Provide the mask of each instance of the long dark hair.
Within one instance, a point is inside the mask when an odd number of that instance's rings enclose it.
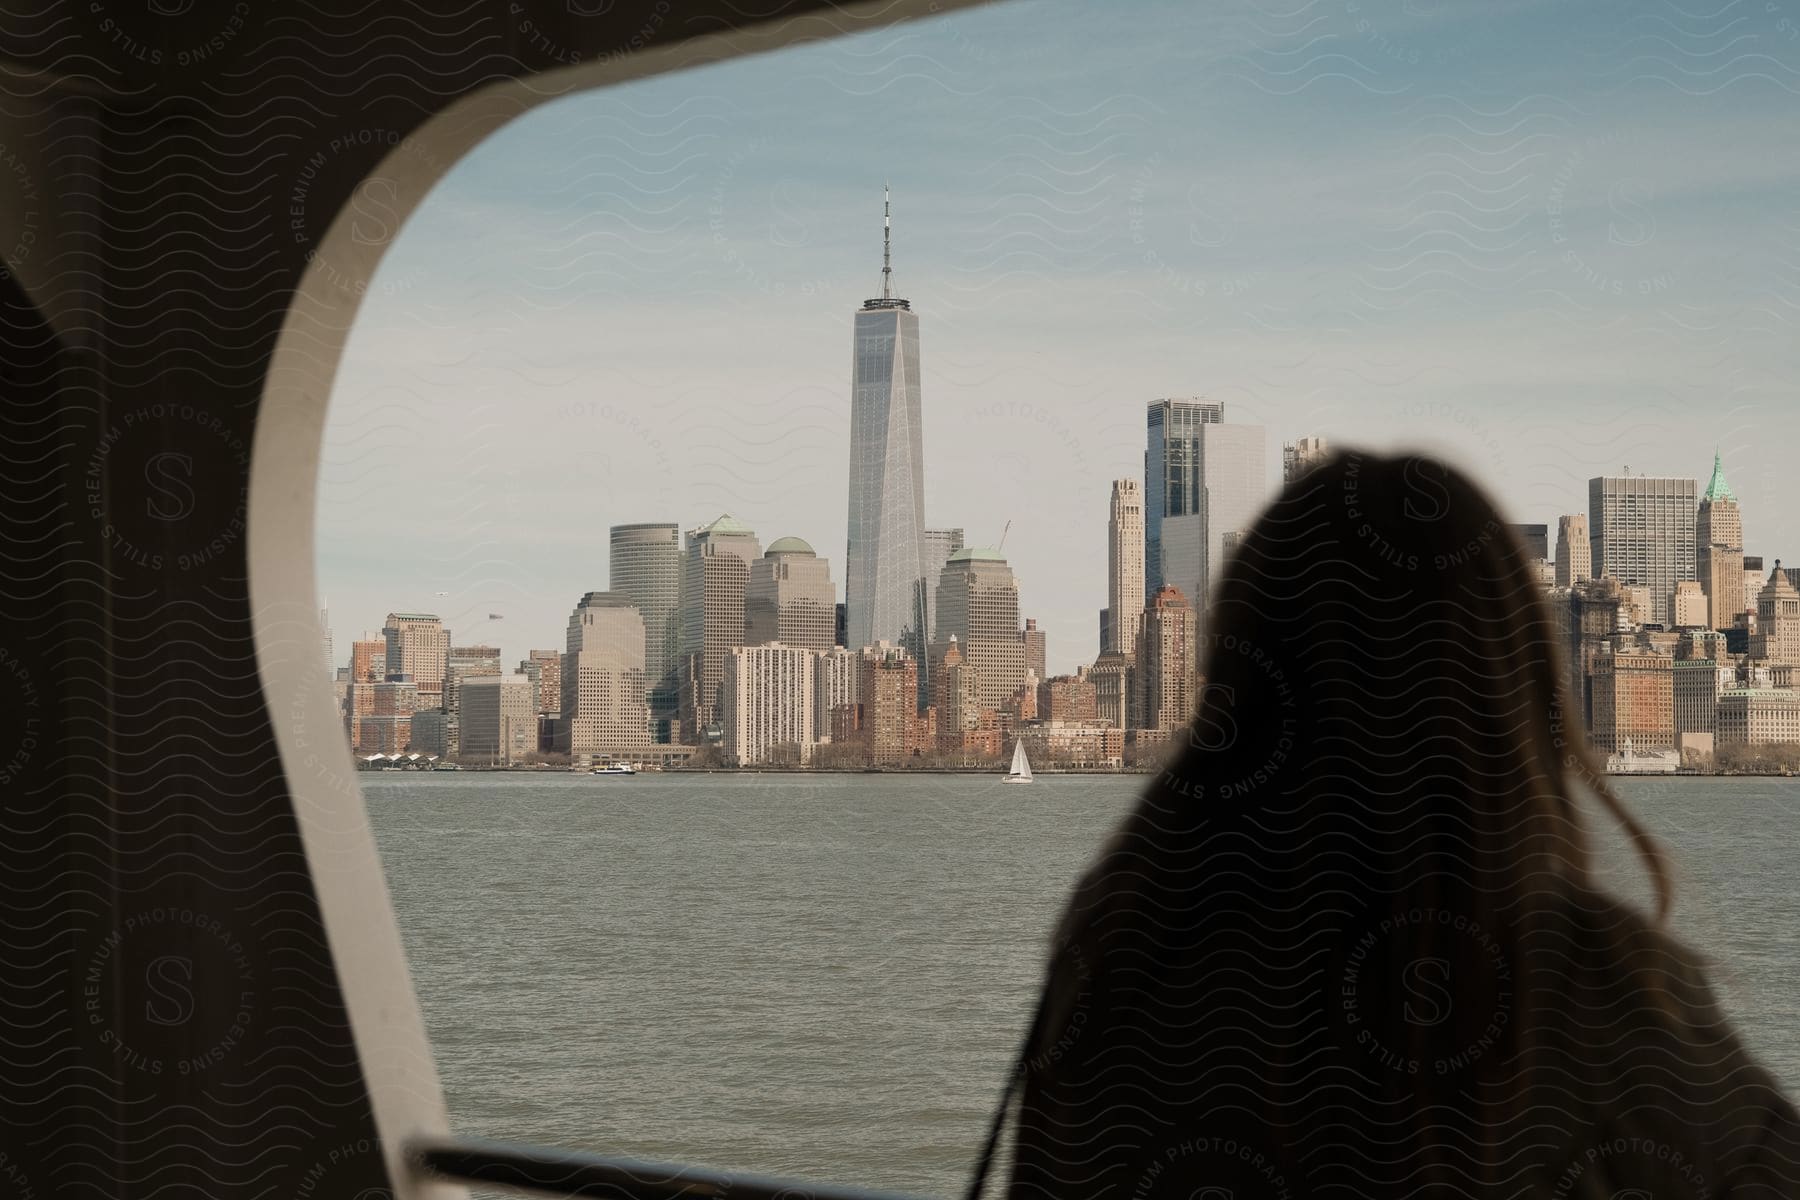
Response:
[[[1582,807],[1596,802],[1624,826],[1653,879],[1659,920],[1671,893],[1663,856],[1596,771],[1566,679],[1558,633],[1531,562],[1493,503],[1462,473],[1428,456],[1337,454],[1290,484],[1240,540],[1203,620],[1196,718],[1181,746],[1081,882],[1062,920],[1043,1002],[1028,1046],[1015,1195],[1190,1195],[1197,1183],[1247,1195],[1298,1194],[1321,1162],[1388,1195],[1512,1179],[1570,1031],[1593,1023],[1590,1014],[1558,1015],[1559,979],[1603,952],[1576,939],[1571,911],[1598,911]],[[1592,1107],[1604,1079],[1551,1082]]]

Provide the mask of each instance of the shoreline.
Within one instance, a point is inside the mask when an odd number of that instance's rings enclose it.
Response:
[[[756,767],[678,767],[639,771],[637,775],[826,775],[839,776],[884,775],[890,776],[949,775],[1002,778],[1006,772],[995,768],[934,767],[878,768],[824,768],[760,766]],[[407,774],[468,774],[589,775],[589,771],[550,766],[459,766],[452,770],[407,767],[396,770],[357,770],[356,775]],[[1800,778],[1800,771],[1748,771],[1604,772],[1605,778],[1660,779],[1777,778]],[[1162,772],[1160,767],[1141,768],[1034,768],[1033,776],[1153,776]]]

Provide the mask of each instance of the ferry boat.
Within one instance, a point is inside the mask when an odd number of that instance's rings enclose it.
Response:
[[[634,775],[638,773],[636,767],[630,764],[622,763],[611,763],[591,768],[590,773],[596,775]]]

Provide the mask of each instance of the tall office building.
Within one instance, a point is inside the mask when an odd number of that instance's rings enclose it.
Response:
[[[778,747],[795,747],[798,761],[806,761],[817,738],[815,715],[817,652],[806,648],[771,643],[738,647],[726,655],[721,693],[722,752],[726,763],[743,767],[770,761]]]
[[[628,599],[642,614],[646,631],[646,670],[653,735],[658,742],[669,742],[677,713],[678,667],[681,639],[678,611],[682,573],[682,556],[679,526],[673,523],[638,523],[612,526],[609,538],[609,590]]]
[[[1649,621],[1667,626],[1671,623],[1675,583],[1696,578],[1697,483],[1694,478],[1627,476],[1590,479],[1588,520],[1594,573],[1649,590]]]
[[[890,221],[885,200],[882,296],[866,301],[854,318],[846,564],[846,643],[854,650],[884,640],[908,646],[918,656],[928,635],[926,601],[920,581],[926,578],[923,453],[918,321],[907,300],[894,297],[891,284]]]
[[[966,547],[954,553],[940,571],[937,593],[937,607],[941,639],[957,638],[964,664],[974,673],[977,702],[981,708],[997,710],[1023,685],[1026,673],[1025,646],[1021,636],[1017,583],[1004,557],[995,549]]]
[[[537,690],[537,711],[542,714],[556,714],[560,712],[561,696],[561,652],[554,650],[530,650],[527,659],[520,661],[518,672],[530,678]]]
[[[1137,631],[1141,618],[1145,594],[1145,515],[1142,483],[1132,479],[1117,479],[1112,482],[1108,526],[1108,606],[1104,620],[1101,652],[1117,651],[1129,655],[1135,653]]]
[[[371,639],[365,634],[365,639],[353,642],[348,684],[343,707],[346,734],[352,748],[360,749],[366,744],[361,722],[374,714],[376,686],[386,679],[387,650],[385,641]]]
[[[1264,427],[1226,423],[1223,402],[1165,399],[1148,404],[1144,487],[1146,600],[1166,585],[1175,585],[1191,598],[1196,611],[1203,610],[1225,561],[1225,535],[1248,529],[1267,497]]]
[[[470,676],[462,681],[460,689],[460,759],[492,765],[509,766],[521,762],[536,751],[538,743],[538,687],[528,675],[519,674]]]
[[[861,671],[860,654],[841,646],[833,646],[818,657],[815,667],[814,722],[815,737],[837,740],[854,729]]]
[[[719,690],[722,684],[725,658],[730,650],[744,644],[746,631],[746,597],[751,564],[760,556],[760,546],[751,528],[725,514],[710,524],[688,533],[684,554],[679,612],[681,634],[679,716],[683,741],[696,745],[718,721]]]
[[[1548,541],[1548,526],[1544,524],[1511,524],[1509,527],[1524,549],[1529,560],[1543,561],[1550,559],[1550,549]]]
[[[1026,618],[1020,636],[1022,645],[1026,672],[1040,682],[1047,678],[1047,639],[1045,631],[1039,629],[1035,618]]]
[[[1721,457],[1715,451],[1715,463],[1710,481],[1699,501],[1696,520],[1696,575],[1708,602],[1709,623],[1716,629],[1730,628],[1746,607],[1746,596],[1743,589],[1744,563],[1742,522],[1738,502],[1724,479]]]
[[[1147,729],[1173,731],[1185,727],[1194,717],[1197,643],[1197,623],[1194,609],[1180,590],[1169,585],[1159,589],[1143,615],[1135,675],[1139,686],[1139,727]]]
[[[797,537],[782,537],[771,544],[761,557],[751,562],[746,590],[746,645],[763,645],[776,643],[822,653],[834,646],[836,593],[827,561],[817,556],[810,545]]]
[[[1095,685],[1097,719],[1103,723],[1122,730],[1126,728],[1133,706],[1131,699],[1133,683],[1133,658],[1120,651],[1103,651],[1088,672],[1088,677]]]
[[[610,592],[592,592],[585,594],[572,613],[567,630],[565,655],[561,664],[561,718],[557,725],[557,749],[571,756],[576,765],[590,765],[596,758],[631,757],[650,744],[648,706],[646,701],[644,630],[641,615],[626,597]]]
[[[389,613],[383,630],[386,649],[386,676],[405,675],[411,679],[416,690],[416,707],[422,709],[442,707],[442,693],[451,636],[436,615],[420,613]]]
[[[1554,567],[1555,586],[1566,588],[1592,578],[1590,542],[1586,516],[1581,514],[1570,514],[1559,517]]]
[[[1326,439],[1319,437],[1303,437],[1292,443],[1286,443],[1283,447],[1283,483],[1290,483],[1312,468],[1325,460],[1329,452]]]
[[[952,554],[964,547],[965,537],[963,528],[927,529],[924,536],[925,558],[921,587],[926,611],[924,630],[929,641],[937,641],[935,611],[937,579],[942,567]]]

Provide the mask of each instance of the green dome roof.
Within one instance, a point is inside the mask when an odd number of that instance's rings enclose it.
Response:
[[[802,554],[810,556],[816,556],[815,550],[804,540],[796,537],[787,536],[779,538],[770,544],[765,552],[765,557],[780,554]]]
[[[946,561],[951,563],[976,561],[1005,562],[1005,558],[997,549],[990,547],[965,547],[952,553]]]

